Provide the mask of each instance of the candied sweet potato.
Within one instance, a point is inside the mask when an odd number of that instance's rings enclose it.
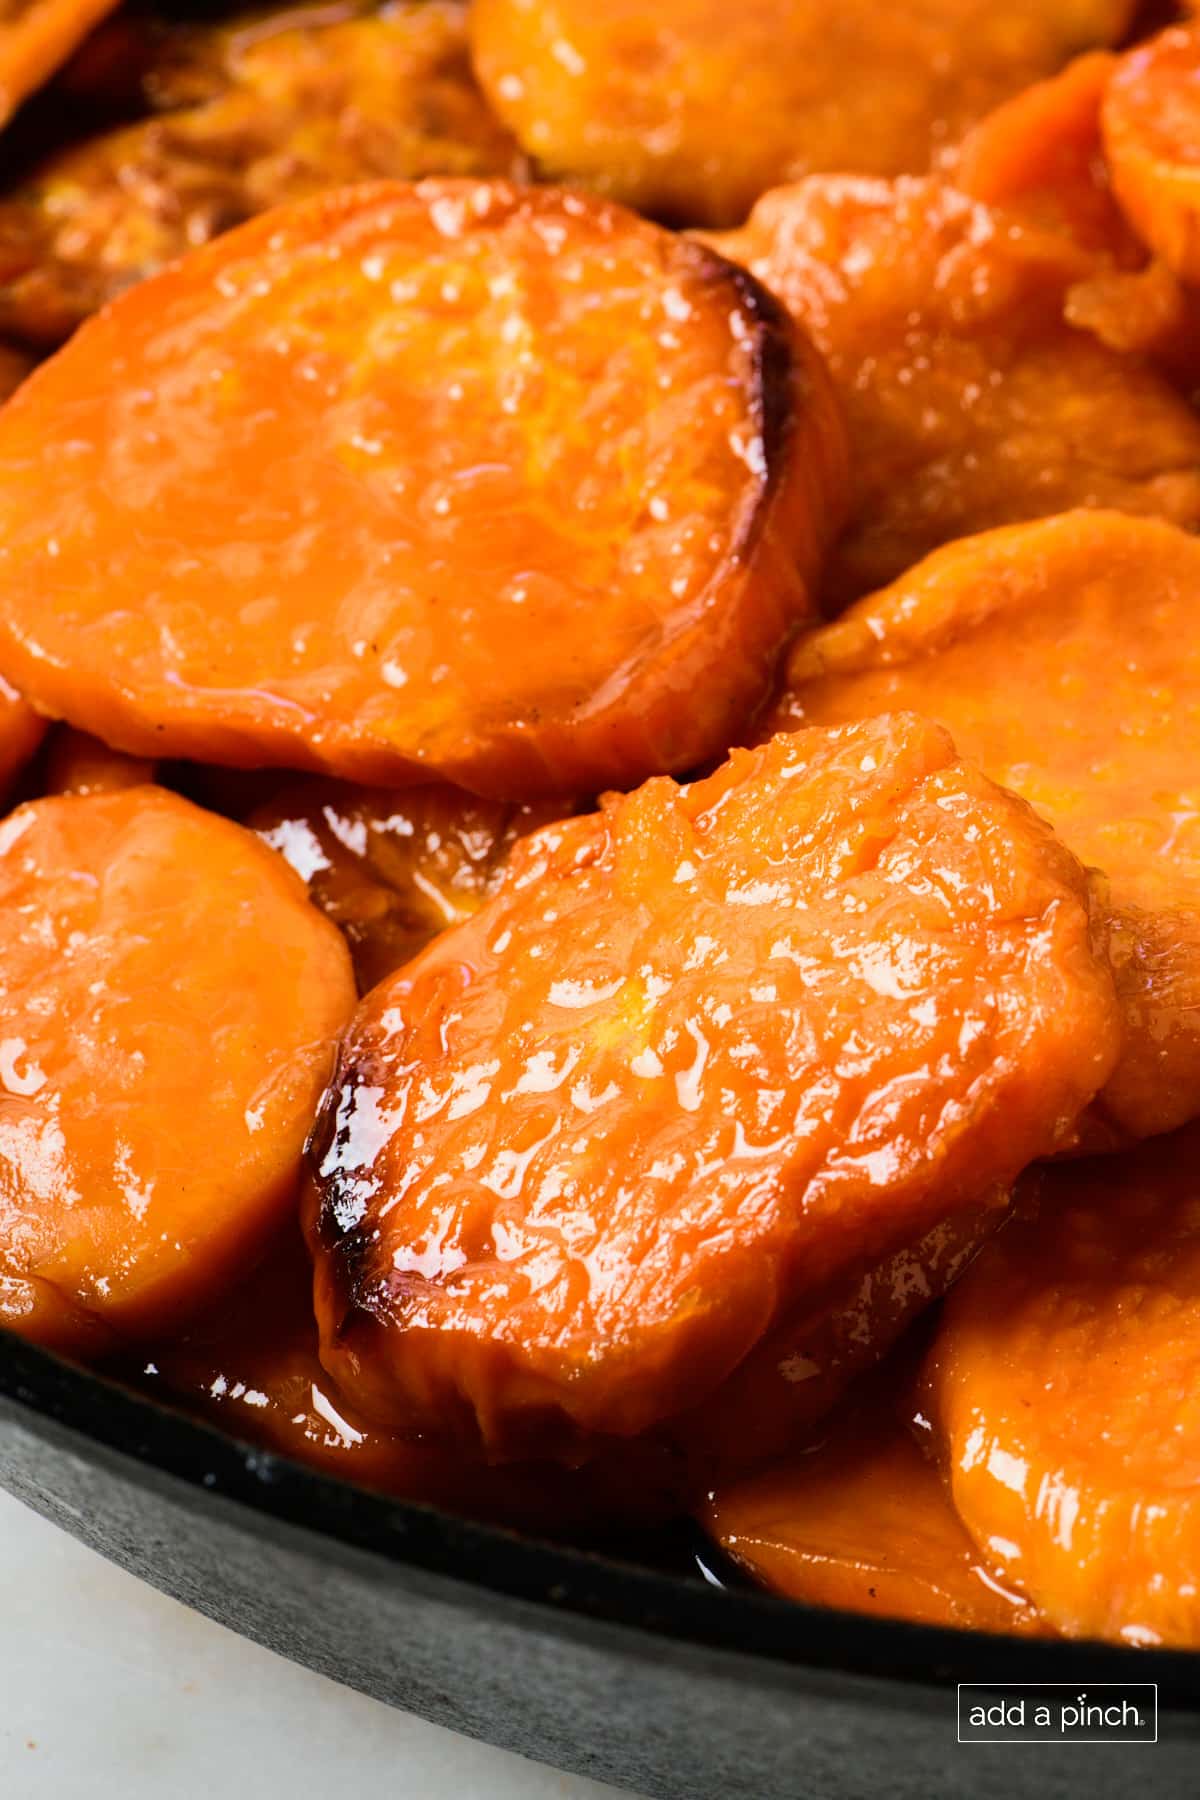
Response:
[[[758,1475],[717,1488],[698,1517],[723,1550],[766,1587],[803,1603],[929,1624],[1041,1636],[1050,1630],[1032,1605],[989,1567],[956,1515],[939,1472],[888,1405],[852,1404],[822,1444]]]
[[[287,786],[249,816],[248,825],[290,863],[307,885],[310,898],[342,931],[350,946],[361,993],[412,958],[436,933],[472,915],[500,882],[510,852],[522,834],[574,810],[570,802],[515,805],[479,799],[441,783],[396,791],[310,778]]]
[[[338,932],[310,906],[294,873],[252,834],[152,785],[111,794],[44,798],[16,809],[0,832],[0,1323],[68,1350],[90,1343],[98,1327],[125,1338],[176,1323],[185,1310],[221,1291],[294,1201],[303,1143],[355,995],[348,954]]]
[[[1140,237],[1175,274],[1189,284],[1200,285],[1200,25],[1169,30],[1130,50],[1120,61],[1107,89],[1102,110],[1103,136],[1115,194]]]
[[[765,699],[781,648],[809,606],[809,582],[837,516],[845,478],[842,423],[820,359],[759,285],[712,253],[595,199],[501,183],[433,182],[352,188],[257,219],[122,296],[31,377],[0,414],[0,666],[42,708],[135,755],[179,755],[207,762],[315,768],[384,786],[444,777],[474,791],[512,799],[633,782],[656,770],[686,768],[723,750],[741,713]]]
[[[107,793],[154,782],[156,765],[147,759],[134,758],[113,750],[99,740],[68,726],[57,726],[47,745],[42,789],[50,795]]]
[[[113,9],[118,0],[0,0],[0,131],[5,126],[21,102],[36,89],[62,64],[97,22]]]
[[[312,1269],[294,1224],[257,1270],[183,1338],[152,1344],[152,1361],[113,1360],[110,1369],[163,1401],[181,1406],[238,1438],[341,1479],[401,1499],[434,1505],[460,1515],[564,1537],[588,1537],[609,1531],[658,1525],[681,1512],[683,1464],[663,1446],[639,1442],[622,1448],[620,1455],[573,1471],[554,1464],[488,1466],[416,1438],[406,1438],[377,1428],[346,1401],[321,1366],[311,1302]]]
[[[1108,972],[1093,956],[1083,873],[1039,819],[957,757],[944,731],[909,716],[780,738],[687,787],[662,777],[588,815],[535,833],[518,846],[499,894],[361,1003],[312,1141],[313,1185],[304,1202],[325,1367],[370,1417],[479,1442],[495,1460],[533,1452],[571,1456],[594,1437],[631,1436],[696,1408],[802,1300],[965,1212],[1065,1134],[1116,1056],[1116,1016]]]
[[[1108,513],[1078,512],[948,545],[894,584],[798,644],[789,663],[787,686],[767,729],[838,723],[905,706],[945,723],[962,751],[1045,815],[1084,862],[1103,871],[1112,919],[1111,951],[1125,1020],[1126,1048],[1103,1097],[1104,1112],[1122,1134],[1138,1136],[1171,1129],[1200,1112],[1200,807],[1197,803],[1197,759],[1200,754],[1200,543],[1170,525]]]
[[[990,527],[1088,504],[1163,516],[1189,528],[1200,525],[1200,421],[1162,376],[1064,323],[1064,306],[1075,285],[1096,273],[1096,256],[1063,231],[1042,229],[983,204],[938,180],[887,183],[816,178],[763,198],[744,231],[713,238],[724,253],[745,262],[809,330],[828,361],[846,412],[852,449],[851,519],[826,571],[822,594],[830,611],[894,578],[943,542]]]
[[[1137,1643],[1200,1646],[1200,1130],[1193,1128],[1120,1157],[1058,1166],[1045,1174],[1040,1214],[1001,1231],[950,1298],[930,1355],[927,1411],[941,1434],[955,1508],[975,1541],[1064,1634]]]
[[[1133,14],[1133,0],[931,0],[887,8],[857,0],[744,0],[732,8],[722,0],[663,0],[652,10],[633,0],[473,0],[470,28],[477,72],[497,110],[533,157],[552,174],[578,179],[645,211],[692,223],[735,225],[768,187],[822,170],[886,176],[927,169],[932,156],[995,104],[1088,47],[1117,41]]]
[[[346,183],[379,178],[414,180],[436,173],[457,176],[520,175],[525,161],[490,111],[470,76],[463,8],[456,0],[394,0],[359,17],[353,7],[317,6],[160,35],[149,40],[140,88],[157,115],[93,137],[56,154],[0,204],[0,328],[36,345],[54,346],[103,303],[189,249],[272,206]]]

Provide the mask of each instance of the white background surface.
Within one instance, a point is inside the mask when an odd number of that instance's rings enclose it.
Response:
[[[156,1593],[0,1493],[0,1795],[5,1800],[337,1800],[347,1795],[379,1796],[379,1800],[619,1800],[618,1790],[542,1768],[394,1711],[286,1662]]]

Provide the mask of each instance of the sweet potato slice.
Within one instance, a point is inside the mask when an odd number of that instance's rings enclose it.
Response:
[[[338,1478],[404,1500],[422,1502],[465,1516],[565,1538],[658,1525],[681,1511],[683,1461],[663,1446],[637,1442],[605,1460],[574,1471],[555,1464],[488,1466],[417,1438],[406,1438],[378,1428],[354,1409],[321,1367],[311,1301],[312,1267],[293,1223],[259,1269],[182,1338],[152,1345],[152,1360],[114,1360],[108,1368],[164,1402],[176,1404],[234,1436]]]
[[[109,793],[154,782],[156,765],[146,759],[134,758],[113,750],[99,740],[68,726],[57,726],[47,747],[42,790],[49,795]]]
[[[824,352],[846,411],[852,450],[851,520],[826,572],[822,593],[829,611],[893,579],[941,543],[979,530],[1084,505],[1107,506],[1200,526],[1200,422],[1162,376],[1063,323],[1068,295],[1097,271],[1097,255],[1064,231],[1042,229],[978,202],[937,180],[883,183],[816,178],[763,198],[744,231],[712,239],[727,254],[746,263],[808,329]]]
[[[514,805],[479,799],[440,783],[397,792],[311,778],[289,785],[252,813],[246,823],[289,862],[306,883],[311,901],[340,927],[349,944],[361,993],[416,955],[436,933],[471,916],[498,885],[513,847],[522,835],[574,810],[570,802]]]
[[[722,1549],[765,1587],[806,1604],[936,1625],[1031,1635],[1048,1635],[1050,1628],[1024,1596],[990,1568],[957,1517],[939,1473],[888,1404],[872,1396],[849,1407],[822,1444],[756,1476],[717,1488],[699,1515],[700,1522]]]
[[[1165,31],[1122,57],[1106,91],[1102,114],[1103,136],[1115,193],[1141,239],[1186,283],[1200,285],[1200,25]]]
[[[890,9],[856,0],[832,8],[825,0],[744,0],[734,9],[720,0],[667,0],[652,10],[631,0],[474,0],[469,23],[477,71],[498,112],[540,165],[649,212],[692,223],[737,224],[766,188],[820,170],[886,175],[926,170],[933,155],[991,107],[1086,48],[1116,41],[1133,15],[1133,0],[929,0]]]
[[[98,306],[194,246],[272,206],[354,181],[382,178],[413,180],[436,173],[456,176],[521,175],[525,159],[492,115],[472,79],[467,54],[463,6],[450,0],[398,0],[357,17],[355,6],[313,6],[206,28],[177,29],[149,38],[140,84],[144,101],[158,115],[91,138],[54,156],[0,204],[0,328],[38,346],[54,346]]]
[[[40,799],[15,810],[0,835],[0,1322],[61,1349],[90,1345],[98,1327],[124,1337],[161,1328],[227,1285],[294,1200],[302,1147],[355,994],[347,951],[337,931],[310,906],[294,873],[251,834],[153,786],[110,794]]]
[[[1122,1136],[1141,1136],[1172,1129],[1200,1112],[1200,816],[1195,778],[1200,745],[1200,543],[1169,525],[1112,514],[1079,512],[949,545],[893,585],[798,645],[789,663],[788,686],[766,729],[838,723],[905,706],[940,720],[992,777],[1030,800],[1085,863],[1102,871],[1112,920],[1110,949],[1125,1019],[1125,1051],[1104,1093],[1102,1112]]]
[[[514,799],[632,782],[655,770],[685,768],[724,749],[739,715],[765,698],[781,647],[809,606],[809,581],[838,512],[845,475],[843,427],[819,358],[759,286],[709,252],[604,203],[547,189],[451,181],[352,188],[254,221],[126,294],[33,375],[0,416],[0,666],[43,708],[135,755],[180,755],[207,762],[315,768],[387,786],[442,776],[474,791]]]
[[[114,8],[118,0],[4,0],[0,10],[0,130],[7,123],[23,99],[40,87],[79,45],[95,24]]]
[[[633,1435],[700,1407],[783,1318],[845,1276],[964,1213],[1065,1133],[1116,1057],[1116,1017],[1108,971],[1093,957],[1081,870],[1027,808],[960,761],[942,730],[906,716],[844,730],[783,736],[686,788],[662,777],[590,815],[535,833],[518,846],[499,894],[361,1003],[313,1141],[314,1186],[305,1203],[325,1367],[368,1416],[481,1443],[496,1460],[533,1452],[571,1456],[595,1437]]]
[[[1008,1226],[983,1253],[949,1300],[931,1353],[927,1409],[942,1438],[955,1509],[975,1541],[1065,1635],[1194,1647],[1200,1643],[1200,1263],[1200,1131],[1193,1128],[1122,1157],[1059,1166],[1045,1176],[1040,1215]]]

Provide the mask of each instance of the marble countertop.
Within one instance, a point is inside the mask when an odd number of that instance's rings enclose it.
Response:
[[[0,1793],[4,1800],[200,1800],[253,1793],[255,1800],[336,1800],[339,1794],[376,1794],[410,1800],[622,1800],[618,1790],[550,1770],[404,1715],[280,1659],[155,1592],[52,1527],[6,1495],[0,1493]]]

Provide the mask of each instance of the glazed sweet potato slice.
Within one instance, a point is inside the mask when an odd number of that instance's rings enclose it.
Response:
[[[1120,1134],[1138,1136],[1174,1129],[1200,1111],[1200,811],[1196,803],[1196,769],[1200,746],[1200,544],[1170,525],[1112,514],[1079,512],[949,545],[893,585],[798,645],[789,663],[788,686],[767,729],[843,722],[904,706],[943,721],[962,750],[1047,817],[1083,862],[1101,871],[1112,919],[1110,949],[1126,1021],[1123,1057],[1103,1096],[1103,1113]]]
[[[0,128],[2,130],[22,101],[44,83],[78,46],[95,24],[114,8],[118,0],[4,0],[0,8]]]
[[[1115,193],[1142,240],[1187,284],[1200,284],[1200,25],[1163,32],[1121,58],[1106,93],[1103,108],[1103,136]]]
[[[224,1289],[294,1201],[302,1147],[355,993],[347,951],[337,931],[310,906],[294,873],[253,835],[151,785],[112,794],[41,799],[16,809],[0,831],[0,1321],[54,1347],[78,1350],[102,1332],[128,1337],[163,1327]]]
[[[957,758],[945,732],[909,716],[781,738],[686,788],[662,777],[584,817],[535,833],[518,846],[499,894],[361,1003],[313,1141],[314,1186],[305,1203],[325,1367],[369,1416],[479,1443],[496,1460],[537,1451],[571,1457],[595,1437],[631,1436],[698,1408],[802,1299],[963,1213],[1065,1134],[1116,1056],[1116,1017],[1108,971],[1093,956],[1083,874],[1039,819]]]
[[[1008,1226],[984,1252],[949,1300],[930,1358],[927,1409],[941,1436],[955,1508],[976,1543],[1066,1636],[1194,1647],[1200,1643],[1200,1433],[1196,1403],[1200,1375],[1200,1134],[1195,1127],[1121,1157],[1061,1166],[1046,1174],[1040,1216]]]
[[[660,1524],[681,1512],[682,1461],[663,1446],[640,1442],[622,1447],[619,1455],[574,1471],[555,1464],[488,1466],[421,1439],[393,1434],[372,1424],[344,1398],[321,1366],[311,1302],[312,1266],[293,1222],[261,1267],[182,1338],[152,1344],[152,1360],[115,1359],[107,1368],[163,1402],[178,1405],[233,1436],[333,1476],[400,1499],[433,1505],[460,1515],[570,1539]]]
[[[955,1513],[941,1475],[888,1404],[870,1398],[849,1407],[822,1444],[756,1476],[717,1488],[698,1517],[720,1548],[764,1586],[806,1604],[936,1625],[1031,1635],[1048,1635],[1050,1628],[1024,1596],[990,1568]]]
[[[1132,0],[1004,0],[932,0],[886,9],[858,0],[833,8],[821,0],[746,0],[734,9],[718,0],[668,0],[651,11],[633,0],[473,0],[470,23],[477,71],[498,112],[542,166],[652,213],[691,223],[735,224],[770,186],[821,170],[886,175],[925,171],[934,155],[995,104],[1058,67],[1075,52],[1119,39],[1134,10]]]
[[[68,726],[59,726],[54,729],[46,749],[42,791],[48,795],[109,793],[154,782],[156,765],[147,759],[135,758],[113,750],[99,740]]]
[[[310,767],[389,786],[442,776],[474,791],[511,799],[632,782],[655,770],[686,768],[724,749],[739,715],[764,699],[781,647],[809,607],[809,582],[838,513],[845,475],[842,423],[818,357],[759,286],[709,252],[602,202],[545,189],[450,181],[357,187],[256,220],[126,294],[33,375],[0,416],[0,666],[43,708],[129,752],[248,766]]]
[[[307,885],[310,898],[342,931],[350,947],[361,993],[415,956],[436,933],[471,916],[500,882],[511,850],[522,835],[574,810],[570,802],[515,805],[479,799],[441,783],[397,791],[310,778],[288,785],[251,814],[246,823],[290,863]]]
[[[1062,229],[1050,230],[983,204],[938,180],[889,183],[814,179],[763,198],[745,230],[713,239],[725,253],[745,262],[809,330],[825,354],[846,411],[852,451],[851,519],[827,569],[822,593],[830,611],[893,579],[941,543],[994,526],[1090,504],[1163,517],[1190,528],[1200,524],[1200,423],[1163,376],[1064,323],[1064,309],[1076,285],[1097,273],[1097,254]]]
[[[270,207],[345,183],[380,178],[415,180],[434,173],[458,176],[520,175],[525,161],[490,111],[472,79],[467,55],[463,6],[450,0],[395,0],[379,10],[343,5],[290,9],[262,18],[244,17],[222,26],[150,33],[144,45],[139,97],[154,116],[83,141],[52,157],[0,205],[0,328],[40,347],[58,344],[94,309],[187,250]]]

